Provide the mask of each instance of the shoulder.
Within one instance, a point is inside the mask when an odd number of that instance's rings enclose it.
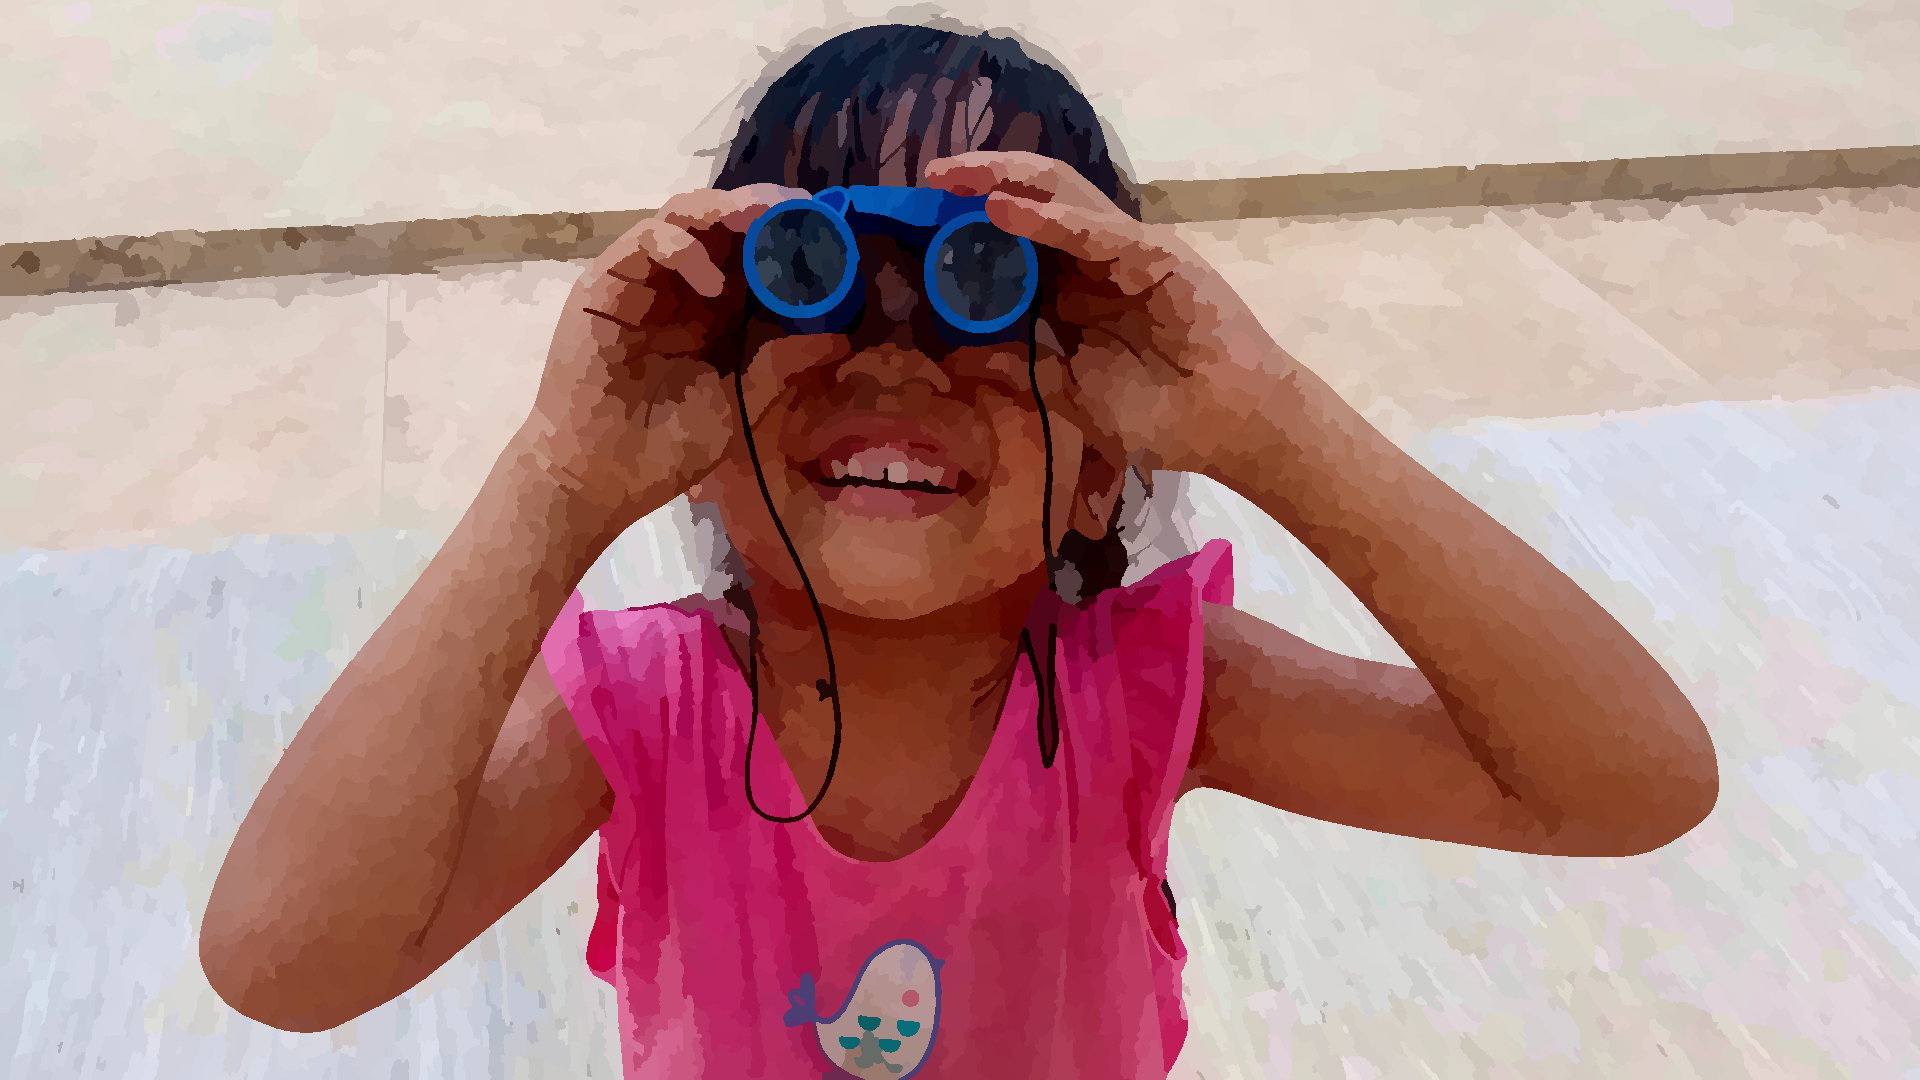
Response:
[[[1375,831],[1508,850],[1547,853],[1540,823],[1482,763],[1423,674],[1414,668],[1358,658],[1324,649],[1246,612],[1219,607],[1206,614],[1204,693],[1183,791],[1206,786],[1309,817]]]
[[[1169,562],[1134,583],[1103,592],[1083,609],[1070,609],[1060,628],[1064,637],[1070,634],[1088,667],[1117,694],[1125,712],[1138,717],[1160,717],[1148,726],[1178,722],[1194,710],[1201,672],[1207,609],[1232,600],[1231,549],[1226,541],[1213,541],[1197,552]]]
[[[1404,725],[1430,728],[1435,735],[1451,727],[1422,675],[1413,669],[1363,660],[1317,646],[1250,613],[1231,607],[1216,607],[1205,612],[1203,632],[1203,693],[1193,759],[1186,787],[1214,787],[1298,811],[1302,807],[1277,801],[1275,788],[1309,771],[1321,773],[1345,763],[1331,751],[1336,746],[1355,752],[1371,740],[1362,732]]]
[[[709,651],[701,644],[707,634],[718,633],[719,615],[704,608],[702,597],[694,597],[667,603],[616,610],[589,610],[578,592],[567,603],[543,640],[541,652],[558,689],[570,705],[581,703],[593,689],[611,689],[629,693],[662,682],[685,657],[702,657]]]
[[[716,681],[724,680],[725,650],[715,618],[687,601],[615,610],[587,610],[578,594],[566,605],[544,642],[541,652],[559,698],[618,790],[634,791],[666,763],[674,735],[708,731],[715,739],[722,726],[704,723]]]
[[[1233,598],[1232,547],[1227,540],[1208,541],[1200,550],[1173,560],[1149,572],[1138,581],[1101,594],[1089,608],[1111,622],[1130,622],[1148,619],[1166,623],[1169,629],[1178,626],[1197,626],[1206,606],[1231,604]]]
[[[1089,687],[1097,706],[1086,718],[1100,729],[1089,740],[1112,739],[1125,756],[1120,759],[1127,819],[1138,825],[1131,842],[1143,874],[1163,878],[1172,810],[1191,759],[1204,676],[1204,643],[1208,609],[1231,600],[1231,547],[1226,541],[1213,541],[1200,550],[1155,569],[1135,583],[1102,593],[1082,614],[1081,647],[1088,651],[1090,668],[1097,673],[1097,685]]]
[[[619,648],[626,645],[655,643],[663,639],[683,637],[730,623],[726,606],[697,595],[659,604],[617,609],[588,609],[582,596],[576,592],[565,606],[545,638],[546,649],[587,641],[603,648]]]
[[[1232,599],[1231,546],[1219,539],[1197,551],[1156,568],[1134,583],[1104,592],[1075,616],[1074,645],[1097,685],[1093,691],[1100,701],[1099,721],[1133,744],[1135,757],[1156,772],[1168,765],[1177,773],[1186,767],[1203,689],[1206,630],[1212,610]]]

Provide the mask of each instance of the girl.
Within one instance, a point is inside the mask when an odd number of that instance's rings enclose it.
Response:
[[[531,413],[446,545],[303,726],[243,823],[208,904],[201,953],[210,982],[239,1012],[288,1031],[332,1028],[412,987],[523,898],[598,830],[600,902],[587,962],[617,987],[629,1077],[1165,1076],[1185,1037],[1174,899],[1164,883],[1169,814],[1181,793],[1205,786],[1354,827],[1539,854],[1628,856],[1665,845],[1703,819],[1717,799],[1716,761],[1705,728],[1660,666],[1568,578],[1389,443],[1265,334],[1247,306],[1168,228],[1143,225],[1088,104],[1065,77],[1001,38],[882,26],[835,37],[772,83],[734,141],[713,189],[677,196],[599,257],[572,290]],[[925,253],[887,236],[859,236],[862,312],[839,333],[788,333],[747,301],[741,234],[777,201],[847,184],[923,186],[986,199],[990,222],[1041,252],[1039,299],[1019,341],[954,346],[936,324],[920,274]],[[1129,463],[1214,477],[1283,523],[1338,574],[1414,659],[1413,670],[1330,654],[1233,609],[1224,542],[1119,587],[1118,506]],[[737,555],[727,598],[587,614],[568,598],[589,565],[632,522],[685,493],[715,506]]]

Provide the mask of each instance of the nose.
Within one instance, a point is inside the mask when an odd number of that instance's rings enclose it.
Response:
[[[901,260],[890,259],[877,264],[873,276],[873,292],[880,311],[890,322],[902,324],[913,322],[923,302],[919,290],[905,272]]]
[[[882,236],[861,237],[861,270],[867,292],[862,311],[848,335],[856,352],[888,345],[939,359],[952,348],[941,334],[932,305],[924,295],[924,252]]]
[[[882,391],[898,391],[916,382],[923,383],[939,394],[952,393],[951,378],[938,362],[908,341],[897,340],[908,335],[904,323],[900,333],[885,341],[858,348],[839,365],[835,378],[842,382],[860,381]]]

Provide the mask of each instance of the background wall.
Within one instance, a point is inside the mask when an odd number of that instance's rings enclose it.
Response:
[[[1920,856],[1920,601],[1916,601],[1920,387],[1920,188],[1891,188],[1190,224],[1184,231],[1253,303],[1273,335],[1417,457],[1567,569],[1666,663],[1707,719],[1721,755],[1723,799],[1709,822],[1661,852],[1624,861],[1531,858],[1347,830],[1202,791],[1176,814],[1174,882],[1191,959],[1185,1077],[1920,1077]],[[0,985],[0,1047],[19,1076],[615,1077],[611,994],[583,969],[592,862],[580,857],[424,986],[323,1036],[277,1034],[227,1011],[200,976],[193,944],[208,888],[238,820],[307,711],[432,555],[525,408],[556,311],[580,265],[554,261],[411,275],[315,276],[0,299],[0,911],[0,933],[18,976]],[[2,48],[0,242],[153,231],[646,206],[702,180],[732,97],[808,27],[849,21],[867,8],[549,6],[231,7],[166,3],[32,5]],[[1915,143],[1920,20],[1891,6],[1418,6],[1369,2],[1257,13],[1195,3],[1176,20],[1045,3],[953,14],[1017,27],[1067,63],[1113,120],[1145,179]],[[1231,492],[1196,481],[1184,497],[1189,530],[1235,540],[1238,604],[1327,646],[1390,660],[1399,652],[1326,570]],[[689,591],[684,507],[672,507],[627,534],[582,586],[603,604],[647,602]]]
[[[856,0],[679,4],[568,0],[531,4],[510,0],[249,0],[16,0],[0,55],[0,169],[12,197],[0,202],[0,236],[13,243],[110,234],[658,206],[672,192],[705,185],[739,97],[759,82],[768,60],[859,21],[923,21],[941,8]],[[1143,180],[1184,179],[1725,152],[1919,144],[1919,29],[1904,0],[1634,0],[1592,5],[1563,0],[1350,0],[1344,3],[1123,0],[956,0],[944,13],[977,26],[1011,28],[1066,65],[1115,129]]]

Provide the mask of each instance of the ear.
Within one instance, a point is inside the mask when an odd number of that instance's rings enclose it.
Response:
[[[1079,478],[1068,528],[1094,540],[1104,539],[1116,505],[1124,488],[1126,472],[1123,457],[1116,453],[1105,453],[1089,445],[1083,452]]]

